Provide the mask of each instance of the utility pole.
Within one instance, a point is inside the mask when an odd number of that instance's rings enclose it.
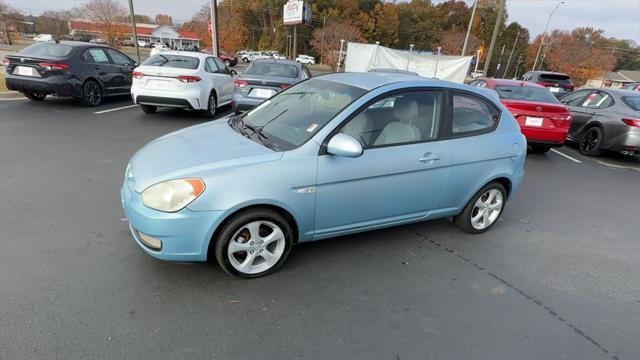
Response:
[[[322,39],[321,43],[320,62],[322,65],[323,61],[323,55],[325,48],[325,34],[326,20],[326,16],[324,16],[323,21]]]
[[[496,73],[499,77],[499,74],[501,66],[502,63],[505,50],[506,44],[503,44],[503,46],[500,54],[499,61],[496,68]]]
[[[217,0],[210,0],[211,24],[212,48],[212,52],[213,56],[218,56],[219,52],[218,36],[217,15]]]
[[[475,0],[474,3],[471,16],[468,27],[463,46],[461,54],[461,57],[465,55],[472,26],[476,10],[478,2],[478,0]]]
[[[132,28],[133,40],[136,51],[138,63],[141,63],[141,60],[139,48],[137,33],[137,28],[136,24],[134,8],[133,4],[133,0],[129,0],[129,7],[131,19]]]
[[[410,62],[412,54],[413,48],[414,48],[414,44],[410,44],[409,55],[409,57],[407,61],[406,70],[409,70]]]
[[[341,41],[339,56],[336,72],[340,72],[340,70],[342,59],[343,48],[345,40],[341,38],[340,43]]]
[[[503,75],[503,78],[506,78],[508,70],[509,67],[514,53],[515,48],[519,39],[519,36],[521,29],[518,29],[517,35],[515,40],[506,65],[505,68]]]
[[[500,0],[498,14],[496,20],[492,37],[489,50],[488,51],[483,71],[485,76],[488,76],[488,71],[492,55],[499,30],[500,26],[502,22],[502,17],[504,12],[505,4],[506,0]]]
[[[294,61],[297,57],[297,25],[294,25],[293,28],[293,59]]]
[[[518,73],[521,63],[522,65],[523,59],[522,60],[523,55],[521,54],[520,54],[517,61],[516,66],[514,77],[515,78],[517,79],[518,75]]]

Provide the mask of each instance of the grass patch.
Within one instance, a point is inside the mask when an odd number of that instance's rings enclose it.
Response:
[[[2,70],[0,73],[0,92],[5,92],[9,90],[6,87],[4,69],[3,67]]]

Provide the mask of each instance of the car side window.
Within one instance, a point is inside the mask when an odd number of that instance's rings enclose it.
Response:
[[[108,64],[110,63],[109,59],[103,49],[97,48],[92,48],[87,51],[90,53],[91,57],[95,63]]]
[[[493,106],[486,101],[474,96],[462,94],[454,94],[452,100],[453,107],[452,118],[452,126],[451,131],[453,135],[471,135],[477,133],[488,132],[496,128],[499,117],[499,111]]]
[[[578,91],[573,93],[572,93],[562,97],[560,101],[565,104],[569,106],[581,106],[589,92],[587,91]]]
[[[219,73],[228,74],[232,73],[231,72],[221,60],[217,58],[213,58],[213,59],[219,70]]]
[[[208,57],[205,62],[205,71],[211,73],[218,73],[219,71],[217,66],[214,61],[212,57]]]
[[[411,92],[397,93],[378,100],[359,111],[359,113],[343,126],[339,133],[351,135],[361,143],[364,149],[387,146],[435,140],[437,137],[443,100],[443,93],[435,91],[415,91]]]
[[[114,64],[119,65],[133,65],[133,64],[132,60],[125,55],[116,50],[112,49],[107,49],[107,51],[112,60]]]
[[[600,109],[608,107],[612,105],[613,101],[610,95],[604,92],[598,91],[592,91],[584,100],[581,105],[582,107],[596,109]]]

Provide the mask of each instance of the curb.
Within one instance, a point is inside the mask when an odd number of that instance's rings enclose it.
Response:
[[[0,92],[0,100],[11,100],[26,99],[26,97],[24,97],[24,95],[19,92],[11,91],[7,92]]]

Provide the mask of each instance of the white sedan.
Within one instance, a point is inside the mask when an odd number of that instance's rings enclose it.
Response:
[[[171,50],[169,47],[163,44],[158,44],[160,43],[151,46],[153,46],[153,47],[150,53],[150,56],[152,56],[156,55],[160,53],[167,52]]]
[[[192,52],[167,51],[150,57],[140,66],[134,69],[131,93],[134,103],[139,104],[144,112],[151,114],[155,113],[158,107],[167,107],[180,108],[202,112],[204,116],[211,118],[215,116],[218,107],[231,103],[234,90],[234,79],[235,71],[231,70],[219,59],[210,55]]]
[[[51,42],[55,41],[53,35],[49,34],[38,34],[33,38],[34,42]]]

